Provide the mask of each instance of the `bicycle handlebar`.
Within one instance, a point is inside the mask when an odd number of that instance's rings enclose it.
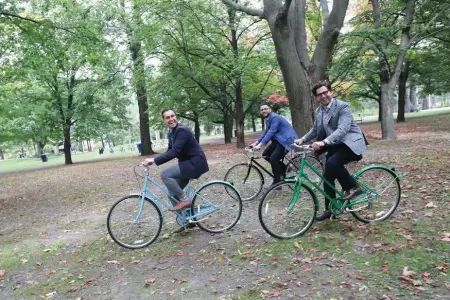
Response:
[[[294,143],[292,143],[291,146],[295,148],[297,150],[301,150],[306,152],[313,151],[313,149],[311,145],[301,145]]]

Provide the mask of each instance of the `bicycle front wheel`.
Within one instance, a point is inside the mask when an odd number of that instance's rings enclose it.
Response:
[[[247,201],[253,199],[259,195],[263,187],[264,183],[264,179],[262,174],[260,170],[256,167],[247,163],[242,163],[232,166],[227,172],[225,176],[224,181],[228,182],[234,186],[239,192],[241,196],[242,201]]]
[[[316,213],[316,204],[314,194],[310,187],[303,184],[299,186],[297,182],[282,182],[271,187],[264,195],[259,205],[259,219],[261,224],[265,231],[275,238],[284,239],[294,238],[303,234],[311,227],[315,219]]]
[[[194,219],[201,229],[213,233],[219,233],[231,229],[239,221],[242,211],[242,202],[239,194],[233,186],[225,182],[212,182],[205,185],[197,191],[194,197],[192,205],[192,214],[198,216]]]
[[[398,177],[393,171],[380,167],[375,166],[364,171],[357,176],[356,179],[358,183],[363,189],[363,193],[352,201],[367,200],[367,202],[357,204],[349,208],[353,216],[360,221],[365,223],[376,222],[385,220],[391,216],[399,205],[401,195],[401,191]]]
[[[130,195],[119,200],[111,207],[107,219],[107,229],[112,239],[121,246],[130,249],[136,249],[146,247],[155,241],[161,232],[162,224],[162,217],[161,212],[155,203],[146,198],[144,200],[142,210],[138,219],[138,216],[141,205],[141,196],[137,195]]]

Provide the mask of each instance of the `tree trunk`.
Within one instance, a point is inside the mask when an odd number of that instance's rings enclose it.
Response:
[[[200,136],[201,132],[200,127],[200,123],[198,117],[198,115],[194,121],[194,132],[195,138],[199,144],[200,141]]]
[[[101,137],[102,148],[104,149],[105,147],[105,145],[103,137]]]
[[[4,160],[4,153],[2,149],[0,147],[0,159],[3,160]]]
[[[252,128],[253,132],[256,132],[256,125],[254,116],[252,114],[251,119]]]
[[[37,157],[39,157],[44,153],[43,148],[44,150],[45,144],[41,141],[37,141],[36,144],[37,148],[36,151]]]
[[[312,126],[313,114],[313,97],[311,93],[311,88],[318,80],[326,79],[326,71],[344,21],[349,0],[333,1],[333,6],[311,59],[309,57],[307,40],[306,19],[306,0],[263,0],[264,6],[263,10],[249,8],[233,0],[221,0],[227,5],[250,15],[257,16],[267,20],[275,47],[277,59],[281,70],[289,101],[293,126],[299,135],[306,133]]]
[[[429,96],[424,96],[422,100],[422,110],[426,110],[429,109],[430,105],[429,104]]]
[[[417,94],[417,88],[415,85],[411,85],[410,88],[410,92],[409,94],[411,106],[410,112],[416,112],[420,109],[418,109]]]
[[[387,83],[382,83],[381,86],[382,120],[381,118],[382,139],[397,139],[394,118],[393,119],[394,105],[393,101],[394,95],[394,89],[396,88],[391,86]]]
[[[223,113],[224,121],[223,126],[224,132],[224,136],[225,144],[229,144],[232,142],[233,130],[233,119],[227,109],[224,109],[224,115]]]
[[[67,121],[65,125],[64,123],[63,129],[64,139],[64,147],[65,163],[66,165],[71,164],[73,164],[71,156],[71,135],[70,137],[71,128],[70,121]]]
[[[403,70],[401,72],[399,77],[398,90],[398,105],[397,122],[405,122],[405,107],[407,102],[406,99],[406,85],[408,77],[409,71],[409,64],[410,64],[408,60],[406,60],[403,66]]]
[[[260,118],[261,121],[262,131],[265,131],[265,118],[263,117]]]
[[[383,109],[382,111],[381,97],[381,93],[379,96],[380,100],[378,102],[378,122],[381,122],[382,120],[382,115]]]
[[[430,95],[431,101],[430,101],[431,103],[431,109],[435,109],[437,107],[436,102],[436,95],[432,95],[431,97]]]
[[[137,97],[139,110],[140,130],[140,134],[142,149],[141,155],[149,155],[155,153],[152,148],[152,145],[150,135],[148,108],[146,85],[146,77],[143,56],[141,50],[141,41],[137,39],[134,32],[130,29],[129,37],[131,41],[129,49],[130,49],[133,65],[133,79]],[[137,25],[137,26],[141,25],[141,15],[137,6],[136,1],[133,1],[133,18]],[[125,3],[121,0],[120,4],[123,8]]]

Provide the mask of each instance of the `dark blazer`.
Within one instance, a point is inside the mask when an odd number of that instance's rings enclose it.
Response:
[[[168,151],[154,158],[155,164],[160,165],[177,157],[180,168],[181,172],[184,176],[191,178],[198,178],[209,170],[205,154],[189,128],[182,124],[178,124],[174,131],[172,139],[168,134],[169,142]]]
[[[264,132],[257,141],[264,145],[265,145],[274,138],[276,140],[281,144],[288,150],[292,150],[291,144],[298,138],[296,132],[286,119],[279,115],[273,112],[271,112],[266,118],[266,128]]]

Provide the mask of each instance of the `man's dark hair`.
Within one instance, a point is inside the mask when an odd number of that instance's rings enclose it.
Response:
[[[316,96],[316,93],[317,89],[318,89],[324,86],[327,87],[328,91],[332,91],[331,86],[331,85],[327,80],[324,80],[320,81],[313,86],[312,91],[313,95]]]
[[[268,106],[272,111],[272,105],[266,102],[262,102],[264,103],[261,103],[260,107],[265,105]]]
[[[166,108],[164,109],[163,109],[161,113],[161,116],[164,120],[164,113],[173,109]]]

